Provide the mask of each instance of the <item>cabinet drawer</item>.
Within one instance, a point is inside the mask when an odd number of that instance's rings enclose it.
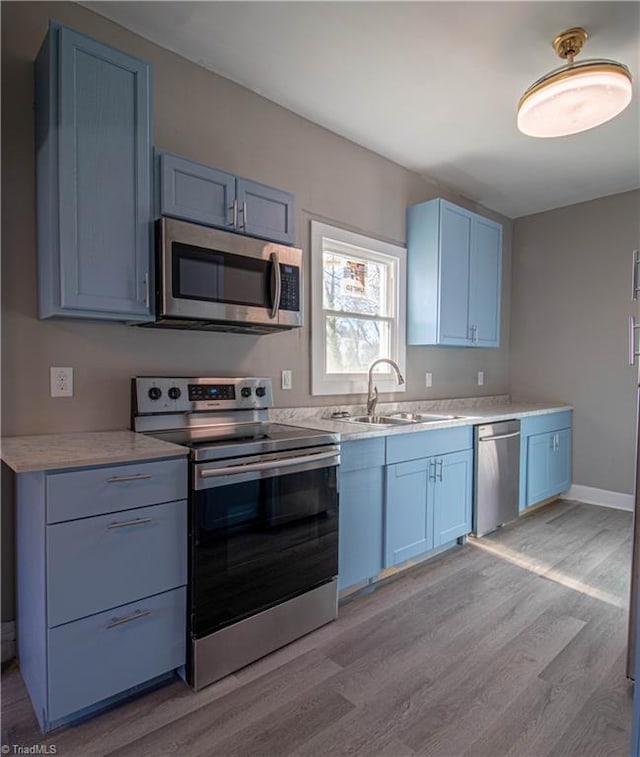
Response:
[[[187,503],[183,500],[134,510],[51,525],[47,527],[47,587],[48,626],[52,627],[154,594],[186,584],[187,562]]]
[[[525,417],[521,419],[521,435],[524,436],[555,431],[566,428],[571,428],[572,424],[572,410]]]
[[[180,588],[49,630],[48,635],[48,689],[49,707],[48,720],[54,721],[178,667],[185,663],[186,589]]]
[[[375,438],[349,442],[343,442],[341,445],[341,472],[347,472],[380,466],[384,466],[385,462],[385,438]]]
[[[387,436],[386,455],[386,462],[389,464],[436,455],[441,455],[473,447],[473,431],[471,426],[462,426],[453,428]]]
[[[65,472],[47,475],[46,482],[47,510],[47,522],[52,523],[125,510],[170,501],[187,499],[187,458],[181,458]]]

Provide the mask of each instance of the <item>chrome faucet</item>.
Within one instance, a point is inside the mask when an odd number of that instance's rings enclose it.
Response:
[[[376,360],[370,365],[368,373],[368,385],[367,410],[367,415],[374,415],[376,406],[378,399],[378,388],[373,386],[373,370],[375,366],[381,363],[388,363],[393,369],[396,375],[397,384],[401,385],[405,383],[404,379],[396,362],[390,359],[382,358]]]

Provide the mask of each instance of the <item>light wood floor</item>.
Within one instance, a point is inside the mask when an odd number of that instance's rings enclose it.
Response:
[[[263,757],[293,755],[392,757],[417,754],[438,757],[561,757],[627,757],[630,732],[632,692],[624,673],[632,514],[561,500],[487,537],[471,542],[341,606],[339,620],[196,694],[178,681],[93,719],[42,738],[17,669],[2,675],[3,744],[56,744],[58,755],[90,755]]]

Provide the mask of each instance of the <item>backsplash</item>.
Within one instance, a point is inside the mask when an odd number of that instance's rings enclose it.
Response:
[[[510,403],[510,394],[463,398],[395,402],[391,403],[379,402],[377,406],[377,412],[381,414],[395,412],[443,412],[458,411],[463,409],[491,407]],[[269,416],[272,421],[284,423],[302,419],[315,418],[331,419],[334,413],[346,412],[353,416],[366,414],[366,404],[355,404],[353,405],[338,405],[315,407],[270,408]]]

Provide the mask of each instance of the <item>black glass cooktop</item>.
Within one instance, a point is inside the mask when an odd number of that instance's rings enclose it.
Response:
[[[191,451],[191,458],[196,461],[213,460],[290,449],[296,449],[338,442],[337,436],[326,432],[272,423],[260,422],[186,428],[151,433],[154,438],[189,447]]]

